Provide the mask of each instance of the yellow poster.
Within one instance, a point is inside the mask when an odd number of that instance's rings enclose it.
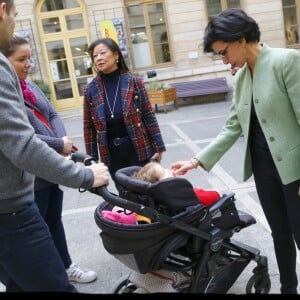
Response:
[[[113,20],[104,20],[100,21],[100,31],[101,37],[107,38],[112,38],[114,41],[118,43],[118,39],[115,27],[112,21]]]

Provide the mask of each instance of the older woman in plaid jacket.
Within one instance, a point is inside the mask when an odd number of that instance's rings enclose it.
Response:
[[[132,74],[129,70],[124,60],[121,50],[115,41],[109,38],[101,38],[94,41],[89,47],[89,51],[94,67],[97,72],[96,76],[87,86],[84,93],[84,136],[86,152],[97,160],[100,160],[108,166],[112,178],[115,182],[115,173],[118,169],[134,165],[143,166],[151,160],[161,161],[163,153],[166,149],[154,111],[148,97],[143,81]]]

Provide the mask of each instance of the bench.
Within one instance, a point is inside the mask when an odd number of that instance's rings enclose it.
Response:
[[[173,83],[169,84],[176,89],[176,94],[178,98],[182,98],[198,96],[217,94],[224,94],[224,98],[225,98],[225,94],[232,91],[232,88],[229,86],[225,77],[218,77],[218,78],[198,80],[196,81],[190,81]]]

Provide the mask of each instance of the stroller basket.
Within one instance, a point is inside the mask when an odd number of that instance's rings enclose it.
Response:
[[[96,223],[102,230],[100,234],[106,251],[111,254],[127,266],[132,269],[143,274],[160,268],[166,260],[170,252],[174,251],[186,245],[191,235],[174,227],[156,222],[149,224],[140,224],[134,225],[117,223],[103,218],[102,214],[102,210],[111,210],[112,206],[106,202],[102,202],[97,208],[95,212],[95,219]],[[202,205],[197,205],[191,210],[179,214],[173,217],[174,221],[179,220],[193,225],[198,226],[201,221],[206,218],[207,212]],[[189,260],[181,262],[177,265],[181,268],[189,264]]]

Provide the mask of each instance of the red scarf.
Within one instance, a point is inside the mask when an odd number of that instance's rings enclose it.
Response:
[[[28,90],[27,84],[25,80],[20,80],[20,83],[24,99],[29,103],[33,105],[34,105],[37,103],[36,98],[33,92],[29,89]],[[44,123],[47,127],[51,129],[51,125],[49,123],[46,119],[38,110],[31,106],[28,106],[34,113],[39,119],[42,123]]]
[[[36,100],[36,98],[33,92],[29,89],[28,90],[27,84],[25,80],[20,80],[20,83],[24,99],[30,103],[34,105],[37,103]]]

